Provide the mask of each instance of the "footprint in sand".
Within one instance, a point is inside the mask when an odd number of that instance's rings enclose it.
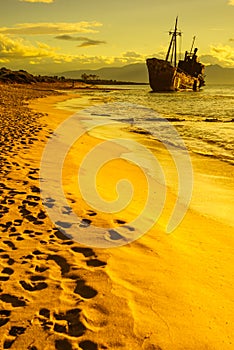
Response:
[[[56,340],[55,343],[55,349],[58,350],[72,350],[72,346],[68,340],[66,339],[62,339],[64,340]]]
[[[39,214],[37,216],[38,219],[42,220],[46,218],[46,215],[44,211],[42,210],[40,210]]]
[[[0,279],[0,281],[8,281],[10,277],[8,277],[14,273],[14,270],[10,268],[7,268],[7,267],[3,269],[1,273],[4,275],[2,276],[1,274]]]
[[[109,231],[108,229],[108,234],[106,234],[106,239],[110,241],[110,240],[112,241],[116,241],[120,240],[127,241],[127,239],[116,230],[114,229],[110,229]],[[135,231],[135,229],[133,227],[129,226],[125,226],[127,225],[123,226],[130,231]],[[123,222],[122,219],[121,222]],[[118,221],[120,221],[119,219]]]
[[[92,256],[96,257],[96,255],[94,251],[92,250],[94,249],[88,248],[76,247],[72,247],[71,250],[75,252],[80,253],[84,255],[84,257],[92,257]]]
[[[4,240],[3,243],[5,244],[13,250],[17,250],[17,249],[13,242],[6,240]]]
[[[7,263],[9,266],[13,265],[15,261],[13,260],[15,259],[9,258],[11,257],[7,254],[5,254],[1,255],[2,260],[3,259],[7,259]]]
[[[31,186],[31,191],[34,193],[40,193],[40,188],[36,186]]]
[[[13,223],[14,226],[21,226],[23,222],[23,220],[19,219],[15,219]]]
[[[50,198],[46,198],[43,204],[45,204],[43,205],[49,208],[53,208],[55,201],[54,199]]]
[[[126,221],[125,221],[121,219],[117,219],[115,220],[114,221],[114,222],[120,225],[124,225],[124,227],[128,229],[130,231],[135,231],[135,228],[128,225],[126,225]]]
[[[106,237],[107,240],[117,241],[118,240],[125,240],[124,236],[123,236],[116,231],[117,230],[111,229],[107,231],[109,232],[108,233]]]
[[[31,234],[34,238],[34,232],[36,231],[26,229],[27,230],[22,231],[24,232],[22,233],[30,236]]]
[[[38,168],[34,169],[32,167],[28,173],[28,178],[32,180],[38,180],[38,176],[36,177],[31,175],[38,175],[39,168],[38,170]]]
[[[11,348],[11,347],[13,344],[15,340],[15,338],[11,339],[10,337],[10,339],[6,339],[4,342],[3,347],[3,349],[7,349]]]
[[[19,335],[23,334],[25,332],[26,328],[22,327],[14,326],[12,327],[11,327],[9,331],[9,335],[6,340],[5,340],[3,345],[4,347],[4,349],[8,349],[11,348],[11,347]]]
[[[90,259],[85,261],[87,266],[92,267],[102,267],[106,265],[106,262],[102,261],[98,259],[96,259],[96,255],[94,251],[90,248],[75,247],[71,247],[71,250],[77,253],[79,253],[83,255],[85,257],[89,257]]]
[[[37,272],[42,273],[49,269],[49,267],[44,266],[40,266],[36,265],[35,270]]]
[[[107,263],[98,259],[96,259],[96,255],[94,251],[90,248],[72,247],[71,250],[75,252],[80,253],[85,257],[90,257],[90,259],[88,260],[86,260],[86,265],[90,267],[102,267],[106,265]]]
[[[57,221],[56,223],[55,221],[56,226],[58,226],[64,228],[69,228],[73,225],[71,223],[67,222],[63,221],[65,222],[61,221]]]
[[[86,262],[87,266],[98,267],[102,267],[106,265],[107,265],[107,263],[98,259],[91,259],[87,261]]]
[[[79,227],[84,228],[89,227],[91,225],[92,221],[88,219],[84,218],[83,218],[80,225],[79,226]]]
[[[22,238],[20,233],[16,233],[15,234],[16,230],[13,226],[10,230],[12,233],[9,234],[9,238],[16,237],[17,242],[18,241],[20,241],[24,240],[23,236]]]
[[[70,238],[68,237],[59,230],[56,228],[54,230],[54,235],[61,240],[66,241],[70,241]],[[73,241],[71,241],[72,243],[73,245]]]
[[[27,195],[26,199],[30,202],[32,201],[36,201],[36,202],[40,201],[40,197],[35,195]]]
[[[19,211],[23,218],[24,218],[31,222],[35,225],[41,225],[45,223],[41,220],[38,220],[39,218],[32,215],[32,213],[28,208],[27,210],[26,205],[31,206],[35,206],[39,204],[36,202],[25,201],[27,200],[23,201],[23,205],[18,207]],[[38,215],[40,214],[41,216],[43,215],[44,217],[44,212],[41,211]]]
[[[45,254],[43,253],[39,250],[36,250],[31,253],[33,254],[24,255],[20,257],[20,260],[22,260],[21,264],[27,264],[32,262],[32,261],[35,257],[35,255],[37,259],[41,259],[40,258],[40,257],[38,258],[38,256]]]
[[[8,229],[12,226],[12,222],[10,221],[6,222],[5,224],[1,224],[1,228],[2,226],[3,228],[2,232],[4,233],[8,231]]]
[[[49,261],[47,260],[52,260],[60,267],[61,271],[61,274],[64,278],[64,275],[68,273],[70,270],[70,264],[68,264],[67,260],[63,257],[55,254],[53,255],[48,255],[47,259],[45,260]]]
[[[82,336],[85,332],[86,328],[81,321],[80,318],[81,309],[78,308],[69,310],[64,313],[55,313],[57,312],[52,313],[49,309],[44,308],[39,311],[38,319],[41,325],[44,330],[48,330],[52,331],[56,333],[63,334],[73,337],[78,337]]]
[[[83,340],[85,341],[81,341],[79,344],[79,347],[84,350],[98,350],[98,345],[95,343],[89,340]],[[102,345],[102,349],[107,349],[107,347],[103,347]]]
[[[43,280],[47,279],[43,276],[37,276],[35,275],[30,277],[30,281],[28,282],[23,281],[19,281],[20,285],[26,290],[30,292],[39,291],[44,289],[48,287],[48,284]]]
[[[120,219],[117,219],[113,221],[117,223],[120,225],[122,225],[126,223],[126,221]]]
[[[59,240],[60,238],[63,242],[61,243],[64,245],[73,245],[74,243],[71,239],[59,230],[56,228],[55,227],[54,236],[56,236]]]
[[[27,200],[23,200],[22,203],[24,206],[25,208],[26,206],[27,205],[33,207],[34,207],[38,206],[38,202],[31,201]]]
[[[8,281],[9,280],[9,276],[0,276],[0,281],[5,282],[3,281]]]
[[[62,209],[62,214],[69,215],[71,214],[72,210],[69,206],[63,206]]]
[[[10,310],[6,310],[2,309],[4,310],[0,310],[0,327],[1,327],[7,323],[8,323],[10,319],[11,312]]]
[[[97,214],[97,213],[91,210],[88,210],[87,213],[88,216],[96,216]]]
[[[18,191],[14,189],[9,191],[9,195],[13,197],[17,195],[25,195],[28,193],[24,191]]]
[[[82,298],[86,299],[90,299],[95,297],[98,293],[95,289],[85,284],[85,281],[83,279],[79,279],[77,280],[76,281],[76,286],[74,292],[74,293],[80,295]]]
[[[85,332],[86,328],[80,320],[80,315],[81,309],[76,308],[78,309],[73,309],[69,310],[65,313],[60,313],[58,314],[54,313],[54,317],[56,321],[54,325],[54,331],[59,333],[63,333],[67,334],[72,337],[78,337],[82,336]]]
[[[10,268],[7,267],[3,269],[2,272],[3,273],[8,275],[12,275],[14,272],[14,270]]]
[[[26,301],[29,301],[27,300],[22,297],[18,297],[10,294],[1,294],[0,296],[0,300],[4,301],[6,303],[10,303],[13,307],[17,307],[26,306]]]
[[[0,218],[5,217],[3,216],[9,212],[9,208],[1,204],[0,205]]]
[[[74,292],[76,294],[80,295],[82,298],[87,299],[93,298],[97,295],[97,291],[93,288],[87,285],[86,285],[85,281],[78,276],[76,275],[67,275],[70,271],[71,267],[70,265],[65,258],[59,255],[56,254],[50,255],[49,254],[46,260],[53,260],[60,268],[62,277],[66,277],[76,281],[76,286]]]

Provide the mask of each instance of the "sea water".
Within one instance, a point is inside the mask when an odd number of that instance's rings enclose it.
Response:
[[[95,114],[95,118],[102,118],[104,113],[106,118],[113,119],[123,123],[133,125],[142,129],[151,134],[151,137],[158,139],[159,131],[162,141],[174,144],[175,148],[179,146],[167,131],[165,127],[165,120],[169,121],[176,129],[183,140],[188,150],[202,155],[217,158],[230,164],[234,164],[234,85],[208,85],[198,92],[187,91],[172,93],[151,93],[149,85],[124,85],[122,86],[104,86],[98,89],[86,90],[78,90],[79,97],[60,103],[59,106],[63,108],[75,111],[81,108],[85,108],[88,100],[88,104],[97,104],[97,108]],[[125,103],[124,113],[113,112],[113,104],[112,107],[112,112],[108,114],[108,104],[115,102]],[[101,106],[105,104],[105,109]],[[139,107],[136,112],[137,105]]]

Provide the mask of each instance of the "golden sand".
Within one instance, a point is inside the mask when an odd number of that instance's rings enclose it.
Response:
[[[63,235],[48,218],[40,197],[40,191],[38,179],[41,155],[51,132],[73,113],[55,108],[55,103],[75,96],[69,95],[56,95],[50,92],[4,87],[2,91],[5,103],[1,105],[3,122],[1,126],[3,147],[1,158],[1,227],[0,255],[1,259],[0,282],[0,349],[33,350],[117,349],[136,350],[140,349],[153,350],[216,350],[233,348],[232,328],[233,324],[233,251],[233,167],[219,161],[192,155],[194,171],[194,183],[193,196],[189,210],[179,227],[170,236],[164,232],[175,203],[178,186],[175,165],[161,144],[137,133],[130,133],[127,127],[115,128],[114,133],[123,138],[127,136],[148,147],[154,152],[165,172],[168,187],[165,207],[158,221],[151,230],[138,240],[122,247],[107,249],[99,249],[83,246]],[[117,195],[114,184],[127,175],[135,190],[133,201],[123,211],[113,214],[94,211],[81,197],[76,179],[77,169],[88,151],[105,139],[113,136],[113,128],[109,127],[85,135],[73,147],[66,158],[63,175],[64,190],[69,203],[77,214],[97,226],[113,228],[124,222],[129,223],[141,211],[145,198],[146,179],[141,170],[125,161],[118,159],[105,166],[98,174],[97,183],[100,194],[107,200],[114,200]],[[30,102],[31,111],[21,101],[29,96],[38,98]]]

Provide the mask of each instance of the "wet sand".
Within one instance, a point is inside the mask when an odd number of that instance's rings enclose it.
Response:
[[[155,154],[165,170],[168,183],[168,188],[165,208],[159,220],[149,232],[135,242],[122,247],[107,249],[100,249],[83,246],[63,235],[49,219],[40,197],[39,172],[41,155],[51,133],[61,122],[70,116],[70,112],[55,108],[56,103],[71,97],[49,91],[31,90],[27,88],[0,86],[3,98],[1,106],[1,194],[0,287],[0,349],[32,350],[113,349],[179,350],[232,349],[233,297],[232,253],[234,224],[231,215],[234,209],[233,196],[233,167],[221,162],[196,156],[192,157],[194,169],[194,189],[191,205],[183,221],[173,234],[167,235],[165,229],[176,199],[177,182],[175,166],[165,150],[159,143],[148,139],[145,135],[130,132],[124,127],[114,131],[123,137],[127,135],[151,149]],[[137,191],[135,200],[127,209],[112,215],[92,210],[78,194],[74,172],[88,150],[97,145],[104,133],[97,129],[96,133],[87,134],[74,148],[67,160],[64,176],[64,187],[69,203],[80,217],[92,224],[113,228],[130,221],[141,210],[143,191]],[[116,196],[112,189],[117,178],[129,173],[136,188],[144,189],[145,185],[141,172],[118,159],[109,170],[102,172],[99,185],[100,193],[109,200]],[[30,103],[30,110],[22,101],[34,97],[38,97]],[[110,181],[111,174],[118,174]],[[109,130],[110,136],[114,130]]]

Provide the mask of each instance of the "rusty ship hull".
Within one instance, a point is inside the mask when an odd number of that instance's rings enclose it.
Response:
[[[197,91],[204,85],[203,80],[199,77],[194,77],[187,73],[182,71],[177,67],[173,67],[169,62],[155,58],[148,58],[146,62],[148,70],[150,87],[155,92],[171,91],[175,91],[188,90]]]

